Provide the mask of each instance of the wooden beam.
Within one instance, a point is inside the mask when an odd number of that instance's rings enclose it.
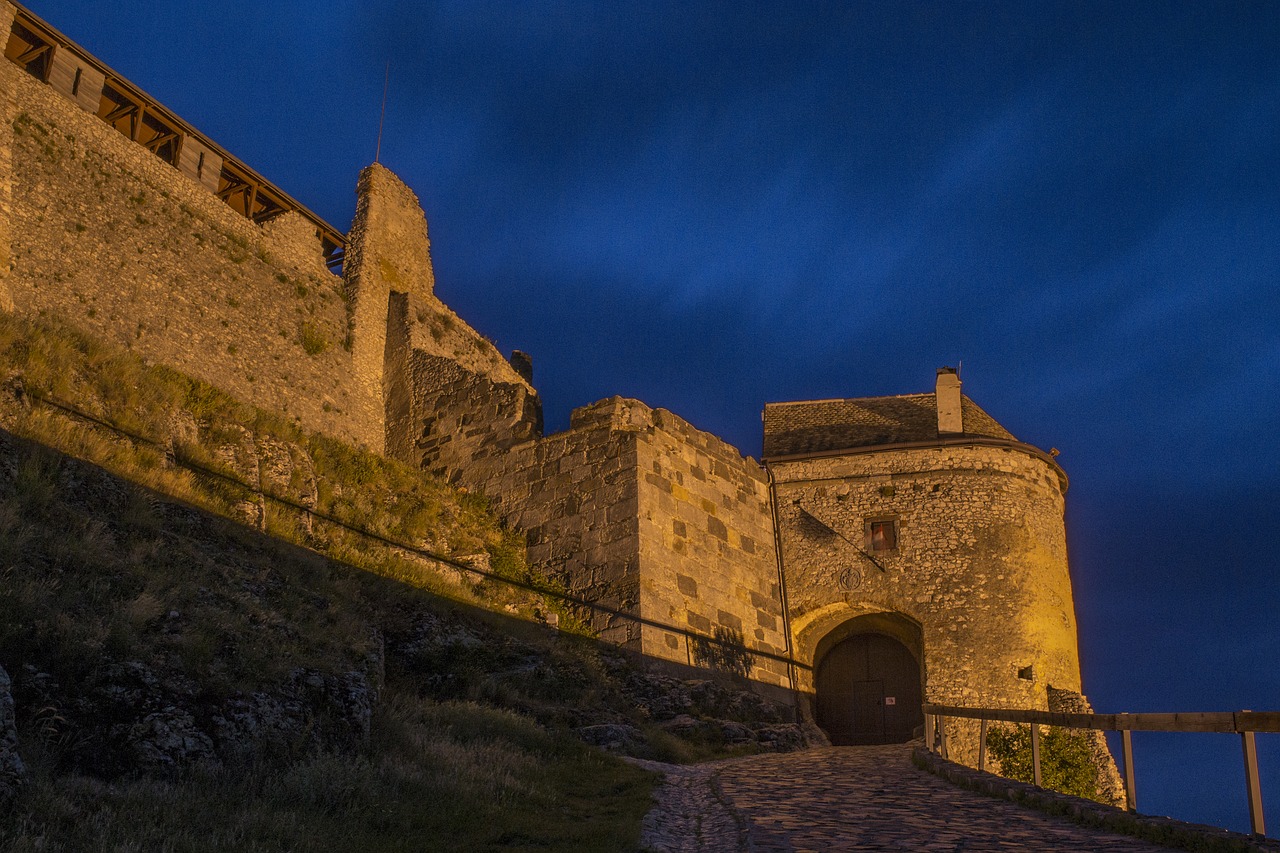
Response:
[[[19,55],[16,60],[18,64],[26,65],[33,61],[44,53],[50,50],[51,46],[47,44],[35,46]]]
[[[166,143],[172,140],[179,139],[178,134],[171,132],[167,132],[158,134],[143,145],[153,152]]]
[[[1280,712],[1196,712],[1117,714],[1087,714],[1008,709],[971,708],[954,706],[925,705],[926,712],[948,716],[1022,723],[1036,723],[1067,728],[1119,731],[1221,732],[1230,733],[1245,731],[1280,732]]]
[[[215,195],[221,200],[226,201],[232,196],[238,193],[243,192],[248,189],[248,184],[235,178],[235,182],[231,184],[227,187],[218,191]]]
[[[120,119],[130,114],[138,109],[138,105],[125,102],[109,113],[102,119],[109,124],[113,124]]]
[[[1035,786],[1042,787],[1042,780],[1040,756],[1041,751],[1040,746],[1040,736],[1039,725],[1033,722],[1030,726],[1032,759],[1033,767],[1033,782]]]
[[[1252,834],[1260,838],[1265,836],[1265,823],[1262,800],[1255,739],[1255,733],[1251,731],[1246,731],[1241,733],[1246,779],[1246,793],[1250,815]]]

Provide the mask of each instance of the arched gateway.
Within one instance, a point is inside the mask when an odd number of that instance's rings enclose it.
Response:
[[[918,735],[923,726],[921,668],[917,653],[896,637],[856,624],[864,620],[854,620],[831,634],[821,645],[815,673],[815,720],[835,745],[855,745],[905,742]]]

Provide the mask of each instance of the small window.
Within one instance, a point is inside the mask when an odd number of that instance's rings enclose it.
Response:
[[[201,151],[199,154],[196,170],[198,180],[203,178],[203,174],[205,162],[205,152]]]
[[[890,519],[868,521],[867,526],[867,543],[870,551],[878,553],[896,551],[898,547],[898,533],[896,520]]]
[[[72,96],[77,96],[82,80],[83,68],[77,68],[75,73],[71,91]]]

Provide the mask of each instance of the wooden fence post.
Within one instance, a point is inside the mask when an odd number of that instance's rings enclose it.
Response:
[[[1124,775],[1124,780],[1128,810],[1133,813],[1137,811],[1135,775],[1133,759],[1132,730],[1125,728],[1122,732]]]
[[[1252,831],[1255,836],[1261,837],[1265,836],[1265,825],[1256,752],[1255,735],[1253,731],[1241,731],[1246,778],[1246,787]]]
[[[1033,776],[1034,784],[1038,787],[1042,787],[1040,756],[1040,741],[1039,724],[1034,722],[1030,724],[1031,726],[1031,741],[1033,768]]]

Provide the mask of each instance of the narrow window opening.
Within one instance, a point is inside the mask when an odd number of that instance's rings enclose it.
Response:
[[[879,553],[895,551],[898,547],[898,533],[896,520],[890,519],[868,521],[866,530],[868,547],[871,551]]]
[[[199,155],[196,170],[198,179],[203,179],[203,172],[205,161],[205,152],[200,152]]]
[[[74,77],[71,89],[72,96],[76,96],[80,87],[82,79],[83,69],[77,67]]]

